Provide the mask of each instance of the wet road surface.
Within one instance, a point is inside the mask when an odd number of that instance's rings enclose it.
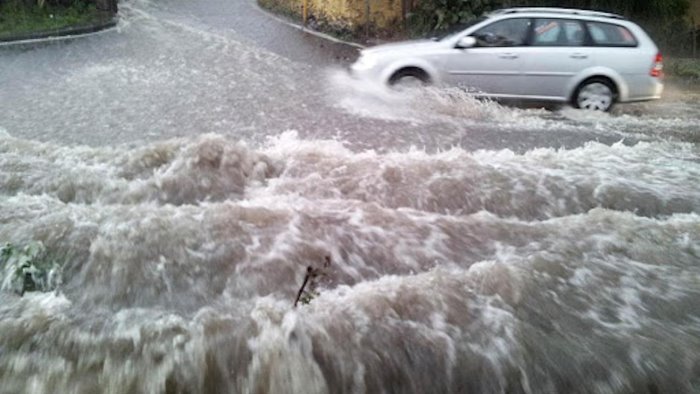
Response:
[[[249,1],[228,2],[219,0],[148,2],[142,0],[123,3],[119,30],[90,38],[27,49],[3,49],[0,100],[4,109],[0,126],[14,136],[94,145],[133,142],[214,132],[258,143],[287,130],[297,130],[303,138],[337,138],[358,149],[399,149],[415,146],[431,150],[460,146],[470,150],[508,148],[519,151],[537,147],[575,147],[592,140],[607,143],[665,138],[692,139],[698,116],[697,93],[675,92],[662,104],[621,107],[612,115],[592,115],[569,109],[554,111],[512,108],[476,101],[459,91],[424,91],[400,93],[355,83],[342,70],[356,53],[356,48],[330,42],[299,31],[270,18]]]

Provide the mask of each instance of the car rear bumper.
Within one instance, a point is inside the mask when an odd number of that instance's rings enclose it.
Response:
[[[621,102],[645,101],[650,100],[660,99],[663,93],[664,85],[661,79],[649,76],[641,76],[632,78],[628,81],[629,91],[628,96],[623,100]]]

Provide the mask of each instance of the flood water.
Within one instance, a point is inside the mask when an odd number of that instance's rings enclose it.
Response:
[[[459,91],[428,89],[396,93],[352,81],[337,65],[285,56],[231,27],[235,21],[214,12],[221,0],[195,3],[134,1],[122,4],[118,30],[85,39],[37,47],[2,49],[0,58],[0,242],[21,245],[40,240],[59,267],[60,281],[52,291],[17,294],[10,285],[15,270],[0,266],[0,393],[691,393],[700,392],[700,148],[700,94],[672,85],[661,102],[618,107],[612,114],[594,115],[568,108],[551,110],[511,107],[475,100]],[[308,266],[322,271],[314,298],[292,307]],[[245,16],[267,18],[246,3],[225,3]]]

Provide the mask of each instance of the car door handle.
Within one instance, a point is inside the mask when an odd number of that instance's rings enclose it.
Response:
[[[587,59],[588,57],[588,55],[580,53],[575,53],[569,56],[572,58],[575,59]]]
[[[499,57],[505,59],[514,59],[518,58],[518,55],[513,53],[503,53],[505,54],[500,54]]]

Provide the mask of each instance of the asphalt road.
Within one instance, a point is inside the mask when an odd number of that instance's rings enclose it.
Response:
[[[196,2],[176,0],[154,2],[135,0],[121,3],[119,29],[96,36],[26,48],[6,48],[0,51],[0,107],[0,128],[17,137],[74,144],[104,145],[129,144],[214,132],[257,144],[286,131],[295,131],[302,138],[338,139],[352,149],[398,150],[415,147],[433,150],[458,146],[468,149],[510,149],[521,152],[538,147],[576,147],[593,140],[609,144],[622,140],[629,144],[642,140],[670,139],[695,141],[700,109],[697,92],[670,88],[663,102],[620,107],[612,115],[588,114],[568,108],[556,110],[510,107],[476,101],[459,91],[431,90],[398,93],[350,80],[343,68],[357,56],[357,48],[319,38],[287,25],[263,11],[250,1],[201,0]]]

